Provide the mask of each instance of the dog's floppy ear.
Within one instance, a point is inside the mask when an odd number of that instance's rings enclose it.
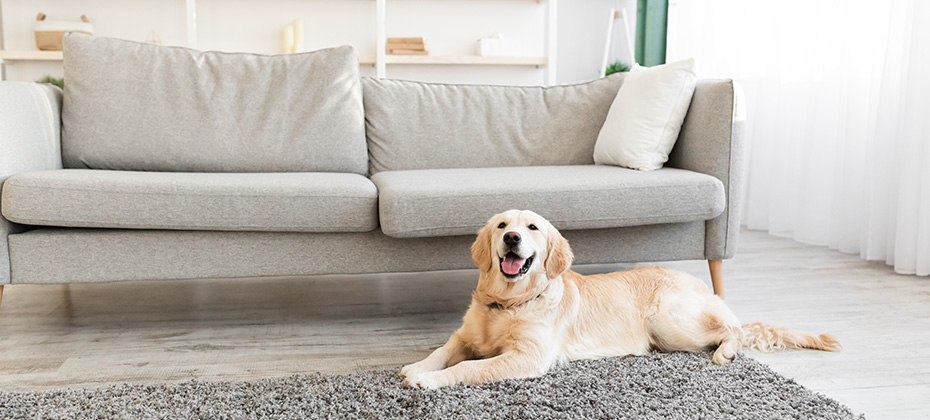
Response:
[[[545,261],[545,268],[547,277],[551,279],[557,277],[570,268],[573,261],[573,253],[567,240],[562,236],[558,230],[550,226],[547,241],[547,255]]]
[[[490,240],[491,232],[491,224],[490,222],[478,232],[478,235],[475,241],[471,247],[472,257],[474,262],[482,272],[490,271],[492,267],[491,248]]]

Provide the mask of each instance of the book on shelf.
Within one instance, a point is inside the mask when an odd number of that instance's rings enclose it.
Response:
[[[388,54],[395,55],[418,55],[425,56],[429,55],[429,52],[425,50],[421,50],[399,49],[390,49]]]
[[[425,44],[425,38],[421,37],[396,37],[394,38],[388,38],[386,43],[392,44],[396,43],[397,44]]]
[[[388,49],[409,50],[425,50],[425,44],[413,43],[394,43],[388,42],[387,46]]]

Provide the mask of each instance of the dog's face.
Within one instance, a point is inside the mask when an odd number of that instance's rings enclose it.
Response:
[[[480,230],[477,238],[472,247],[472,255],[475,262],[482,271],[498,275],[505,281],[515,282],[537,273],[545,273],[548,279],[556,278],[571,266],[573,256],[568,243],[554,227],[546,219],[531,211],[510,210],[492,217],[486,226]]]

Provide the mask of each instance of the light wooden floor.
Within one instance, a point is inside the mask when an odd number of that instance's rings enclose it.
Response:
[[[193,378],[205,380],[241,380],[315,371],[341,373],[406,364],[424,357],[457,327],[477,277],[473,270],[433,273],[264,279],[241,279],[93,284],[62,286],[7,285],[0,309],[0,389],[10,391],[100,386],[122,382],[178,381]],[[771,354],[749,354],[802,384],[837,399],[872,418],[927,418],[930,413],[930,279],[897,275],[885,265],[759,233],[743,231],[737,259],[724,262],[728,302],[743,322],[759,321],[837,335],[846,348],[840,353],[793,351]],[[697,274],[709,282],[706,261],[663,264]],[[621,266],[591,266],[578,269],[583,272],[608,271]]]

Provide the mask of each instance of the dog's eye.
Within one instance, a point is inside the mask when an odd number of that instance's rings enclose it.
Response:
[[[505,228],[506,227],[506,223],[502,222],[497,226],[497,227],[501,229]]]
[[[533,224],[531,224],[527,227],[531,230],[538,230],[537,226]]]

